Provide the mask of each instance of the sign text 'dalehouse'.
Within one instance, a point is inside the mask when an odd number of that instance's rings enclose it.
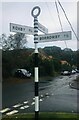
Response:
[[[64,32],[52,33],[44,35],[39,35],[38,37],[38,41],[39,43],[44,42],[58,41],[59,39],[59,41],[64,40],[70,40],[71,38],[71,31],[66,31]]]

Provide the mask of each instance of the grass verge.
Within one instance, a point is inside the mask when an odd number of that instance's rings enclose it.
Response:
[[[79,114],[75,113],[58,113],[56,112],[57,113],[48,112],[44,113],[46,112],[42,113],[39,113],[39,120],[79,120]],[[3,116],[2,120],[35,120],[35,118],[34,113],[26,113],[28,114],[24,113],[26,114],[18,114],[10,116]]]

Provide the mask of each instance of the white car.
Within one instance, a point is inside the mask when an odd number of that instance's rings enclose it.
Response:
[[[17,69],[15,73],[15,76],[18,77],[26,77],[30,78],[31,77],[31,73],[25,69]]]
[[[74,70],[73,69],[71,73],[74,74],[77,72]]]
[[[70,75],[70,72],[68,71],[64,71],[63,70],[62,75]]]

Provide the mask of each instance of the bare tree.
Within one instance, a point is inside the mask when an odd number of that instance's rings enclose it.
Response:
[[[0,49],[2,49],[2,37],[0,35]]]
[[[12,35],[11,33],[8,37],[4,34],[2,34],[2,49],[5,50],[10,50],[17,49],[21,49],[25,48],[26,45],[27,47],[27,36],[24,35],[26,34],[19,33]]]
[[[2,40],[2,44],[1,42],[2,46],[2,49],[5,50],[9,49],[9,44],[8,43],[6,34],[2,34],[2,38],[1,36]]]
[[[27,36],[26,38],[25,34],[21,33],[18,33],[14,35],[14,43],[15,41],[14,46],[15,44],[14,48],[17,49],[23,49],[24,47],[27,43]]]

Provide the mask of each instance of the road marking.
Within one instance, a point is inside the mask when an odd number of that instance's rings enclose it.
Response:
[[[38,100],[41,102],[44,100],[42,99]]]
[[[49,93],[46,93],[45,96],[48,97],[49,97]]]
[[[34,105],[35,103],[36,102],[32,102],[31,105]]]
[[[32,99],[35,100],[35,97]]]
[[[26,109],[24,107],[20,107],[20,109]]]
[[[6,108],[0,111],[2,113],[4,113],[10,110],[10,108]]]
[[[29,101],[25,101],[24,104],[27,104],[28,102]]]
[[[48,97],[49,99],[49,96],[45,96]]]
[[[40,97],[43,98],[45,96],[41,95]]]
[[[27,104],[26,106],[22,106],[25,108],[29,108],[29,106]]]
[[[25,109],[30,107],[28,106],[27,104],[26,106],[20,107],[20,109]]]
[[[8,115],[12,115],[19,112],[17,111],[19,110],[14,110],[5,114]]]
[[[19,107],[24,104],[17,104],[12,107],[16,108]]]

